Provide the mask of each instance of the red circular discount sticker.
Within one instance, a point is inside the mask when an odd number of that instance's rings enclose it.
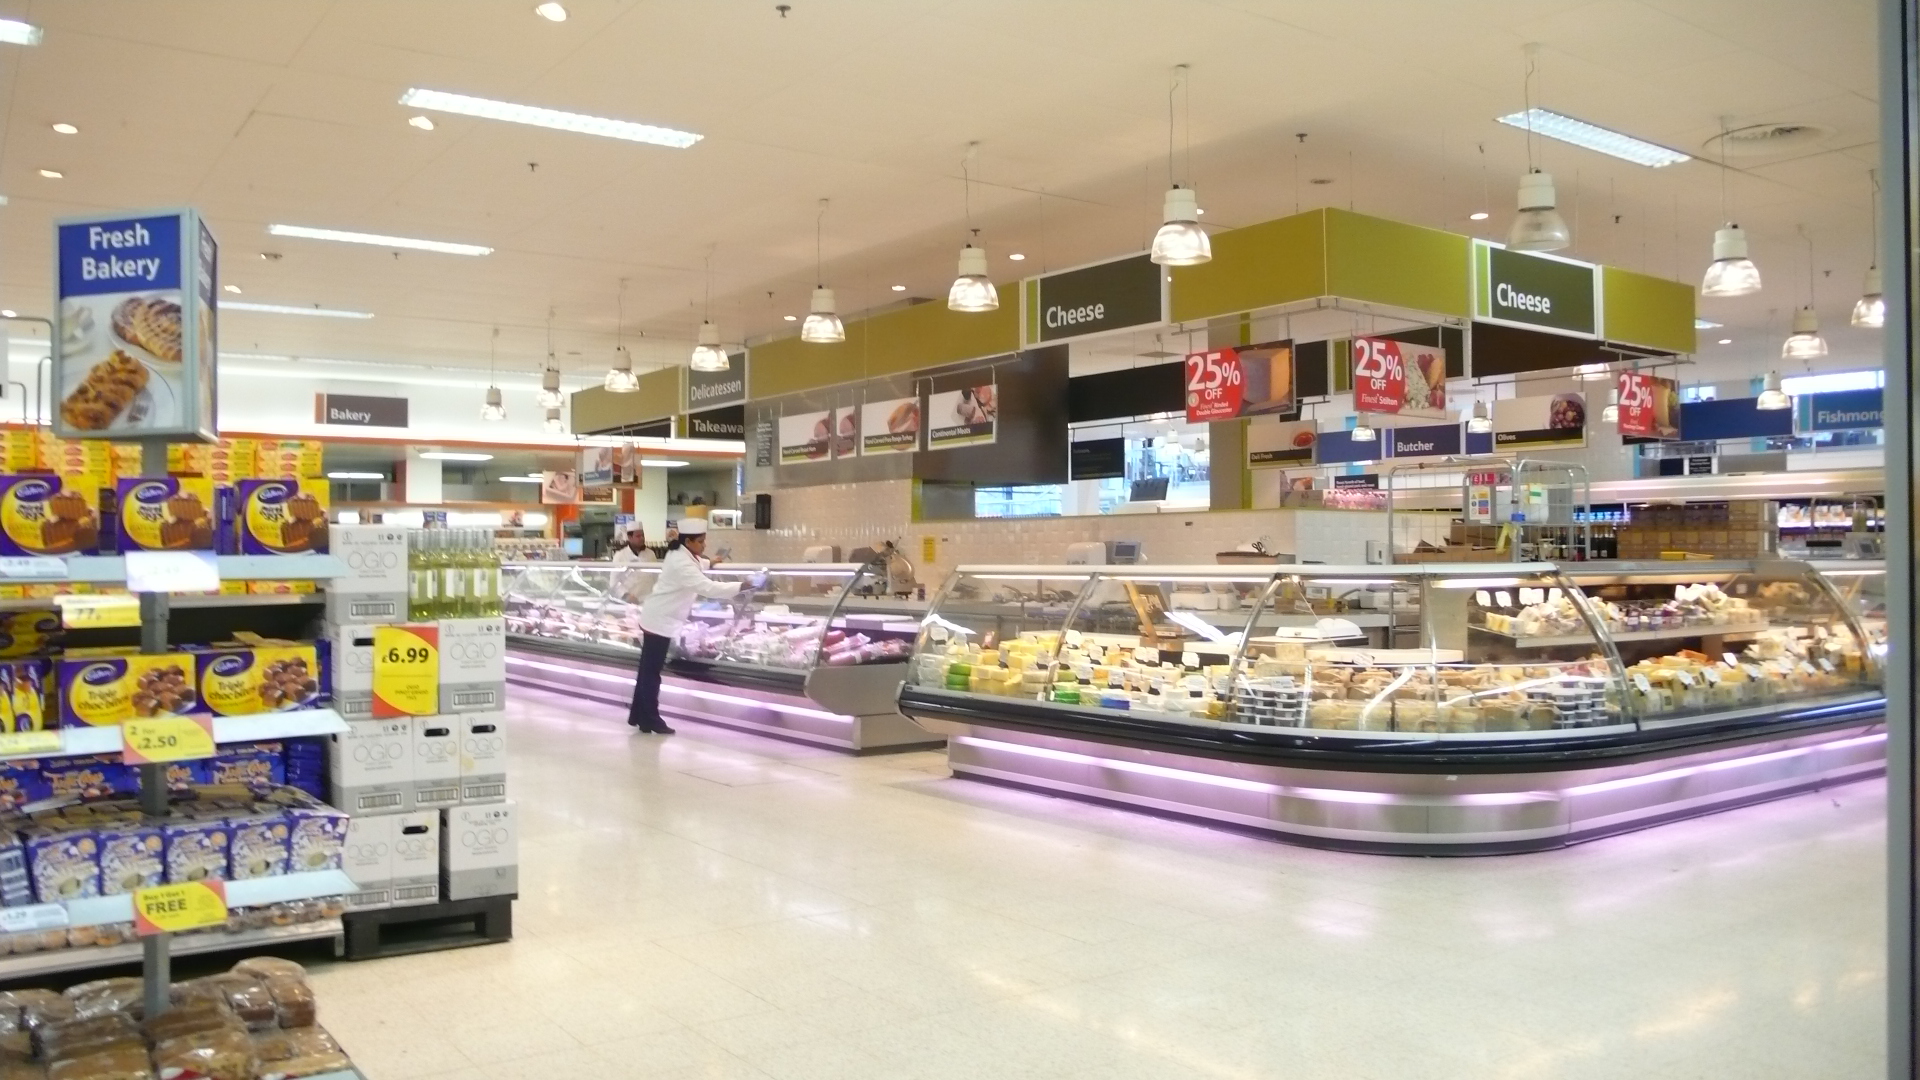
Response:
[[[373,646],[373,716],[380,718],[434,714],[438,712],[440,671],[439,628],[436,623],[375,626]]]

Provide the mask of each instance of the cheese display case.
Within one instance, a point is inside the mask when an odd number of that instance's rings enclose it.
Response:
[[[744,588],[729,601],[697,601],[670,654],[662,689],[662,714],[668,718],[708,722],[857,752],[935,746],[941,741],[900,716],[894,703],[926,604],[887,595],[885,571],[856,563],[767,565],[723,564],[709,571],[715,579],[739,581]],[[509,676],[512,681],[623,706],[629,703],[642,634],[639,620],[642,602],[659,574],[659,563],[529,562],[504,565],[502,590],[509,641]]]
[[[1840,560],[1810,560],[1809,564],[1831,584],[1842,601],[1860,622],[1869,643],[1877,656],[1885,656],[1887,637],[1887,574],[1885,560],[1844,559]]]
[[[1313,567],[961,567],[943,587],[925,620],[900,700],[903,713],[949,737],[953,772],[1250,827],[1309,842],[1373,850],[1470,853],[1551,846],[1868,774],[1884,768],[1884,700],[1877,652],[1831,580],[1801,561],[1765,561]],[[1203,590],[1217,599],[1204,619],[1177,598]],[[1384,631],[1354,625],[1354,611],[1384,613]]]

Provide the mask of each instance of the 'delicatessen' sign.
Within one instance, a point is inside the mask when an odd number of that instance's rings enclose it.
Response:
[[[729,355],[730,367],[723,371],[705,371],[691,370],[687,373],[685,412],[690,413],[743,404],[747,399],[747,355],[743,352]]]
[[[1514,251],[1477,241],[1475,245],[1476,318],[1484,320],[1592,338],[1598,333],[1596,268],[1590,264],[1532,253]]]
[[[408,398],[318,393],[315,397],[315,422],[321,424],[372,427],[391,427],[404,428],[408,426]]]
[[[1143,254],[1037,278],[1034,306],[1029,312],[1029,342],[1049,342],[1127,328],[1166,322],[1164,271]]]

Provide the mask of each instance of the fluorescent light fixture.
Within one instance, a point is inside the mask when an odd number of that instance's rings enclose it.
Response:
[[[639,462],[641,466],[667,468],[688,466],[691,462],[683,460],[659,459],[643,459]]]
[[[490,254],[494,249],[485,246],[293,225],[271,224],[268,231],[271,235],[364,244],[384,247],[413,249],[460,255],[479,256]]]
[[[331,471],[326,474],[329,479],[338,480],[386,480],[386,474],[378,472],[356,471]]]
[[[401,104],[426,109],[677,148],[688,148],[702,139],[701,135],[669,128],[420,88],[410,88],[400,99]]]
[[[1810,394],[1884,388],[1884,370],[1833,372],[1810,375],[1788,376],[1781,379],[1781,387],[1787,394],[1795,396]]]
[[[1546,109],[1534,108],[1497,118],[1499,122],[1651,168],[1659,168],[1691,160],[1689,155]]]
[[[33,46],[41,43],[43,34],[41,28],[21,20],[11,19],[0,19],[0,43]]]
[[[61,122],[51,125],[53,131],[60,134],[67,135],[73,135],[78,134],[79,130],[76,126],[70,123]]]
[[[543,483],[543,477],[539,475],[509,475],[496,478],[498,482],[514,484],[529,483]]]
[[[420,458],[427,460],[476,462],[489,461],[493,459],[495,455],[488,453],[470,452],[428,451],[419,453]]]
[[[1696,318],[1694,325],[1696,329],[1714,329],[1721,328],[1723,324],[1702,318]]]
[[[38,174],[42,177],[52,179],[60,179],[64,178],[64,173],[58,170],[48,169],[43,168],[38,170]]]
[[[373,313],[334,309],[230,301],[219,304],[222,310],[255,312],[262,313],[356,319],[371,319],[375,317]],[[238,292],[238,287],[228,286],[229,291]]]

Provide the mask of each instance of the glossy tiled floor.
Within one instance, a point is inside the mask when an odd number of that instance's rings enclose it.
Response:
[[[514,777],[525,828],[517,940],[510,945],[327,968],[318,974],[325,1017],[374,1080],[557,1080],[561,1078],[1091,1078],[1344,1080],[1599,1077],[1865,1080],[1881,1075],[1885,963],[1880,922],[1884,789],[1865,783],[1543,855],[1475,860],[1410,860],[1325,853],[948,778],[938,754],[857,759],[685,723],[675,738],[630,737],[612,710],[525,694],[514,703]]]

